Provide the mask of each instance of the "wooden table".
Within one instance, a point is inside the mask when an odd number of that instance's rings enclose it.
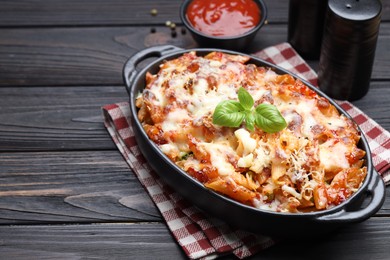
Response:
[[[196,46],[189,33],[182,34],[178,12],[181,1],[165,0],[119,0],[49,1],[32,0],[28,1],[1,1],[0,6],[0,237],[0,259],[178,259],[186,257],[172,238],[156,208],[131,171],[112,141],[102,123],[101,105],[128,100],[122,79],[122,67],[127,58],[137,51],[149,46],[165,43],[187,48]],[[390,203],[388,198],[381,210],[373,217],[363,223],[346,227],[326,238],[305,243],[295,242],[284,242],[264,251],[256,256],[262,259],[312,259],[322,257],[326,259],[388,259],[390,239]],[[389,131],[390,129],[390,0],[383,0],[383,15],[370,91],[365,97],[353,103]],[[268,24],[262,28],[248,53],[285,41],[287,37],[288,1],[267,1],[269,11]],[[167,19],[178,24],[177,36],[172,38],[170,29],[165,26]],[[151,16],[150,11],[153,7],[158,10],[158,16]],[[308,61],[315,69],[318,61]]]

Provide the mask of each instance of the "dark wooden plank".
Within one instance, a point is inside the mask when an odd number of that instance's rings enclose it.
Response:
[[[173,239],[166,227],[162,224],[155,223],[147,224],[126,224],[85,225],[15,226],[1,226],[0,229],[1,238],[0,243],[0,254],[2,259],[185,259],[182,251]]]
[[[0,26],[47,26],[98,25],[126,25],[149,24],[161,24],[168,20],[176,22],[180,22],[179,15],[179,8],[182,1],[160,0],[148,0],[146,5],[145,1],[139,0],[126,1],[124,0],[113,0],[109,1],[99,0],[93,1],[89,0],[83,1],[71,0],[66,2],[59,0],[46,1],[36,0],[30,0],[28,1],[3,1],[0,11]],[[155,7],[158,11],[158,16],[152,16],[150,12]]]
[[[27,88],[29,87],[17,88],[12,87],[6,88],[0,88],[0,151],[31,150],[79,150],[116,149],[103,124],[103,120],[101,107],[105,105],[128,100],[128,96],[124,86],[118,86],[116,87],[41,87]]]
[[[389,105],[390,105],[389,99],[390,95],[389,86],[390,82],[371,82],[369,92],[362,99],[352,102],[352,103],[377,122],[388,131],[390,131],[390,109]]]
[[[115,222],[162,221],[159,213],[139,182],[118,151],[104,151],[98,152],[88,151],[90,152],[10,153],[0,153],[0,163],[1,167],[0,178],[0,224],[13,223],[37,223],[98,222],[117,221]]]
[[[34,223],[106,222],[111,221],[161,221],[160,215],[135,176],[125,162],[118,151],[90,151],[88,152],[40,152],[18,153],[0,153],[0,163],[2,171],[0,173],[0,224]],[[390,195],[388,191],[386,202],[377,216],[390,216]]]
[[[65,2],[60,0],[43,1],[41,0],[17,1],[8,0],[10,1],[2,1],[2,7],[0,10],[0,26],[53,26],[96,25],[125,25],[148,24],[162,24],[169,20],[180,24],[179,9],[182,1],[162,0],[164,1],[148,0],[146,5],[143,0],[113,0],[109,1],[99,0],[87,0],[83,1],[71,0]],[[269,23],[286,23],[288,20],[288,1],[278,1],[264,0],[268,8],[268,19]],[[383,10],[382,20],[386,21],[390,20],[390,0],[382,0]],[[150,16],[150,9],[155,8],[159,11],[157,16]]]
[[[135,259],[159,259],[185,259],[183,252],[172,238],[166,227],[162,224],[116,224],[94,225],[73,225],[1,226],[0,231],[2,235],[0,247],[0,254],[11,259]],[[321,239],[313,239],[309,241],[289,241],[281,242],[248,259],[262,259],[266,260],[289,259],[336,259],[341,260],[362,259],[388,259],[388,242],[390,238],[390,231],[387,227],[390,221],[388,218],[372,218],[362,223],[346,227]],[[237,259],[230,255],[221,259]]]
[[[108,87],[86,87],[76,86],[74,87],[0,87],[0,151],[15,151],[32,150],[36,151],[94,150],[116,149],[103,124],[101,108],[104,105],[129,100],[124,86]],[[366,96],[354,104],[386,129],[390,131],[390,120],[388,113],[390,106],[388,99],[390,92],[387,82],[372,82],[370,91]],[[372,99],[376,104],[372,106]]]
[[[149,27],[113,27],[83,28],[41,28],[19,29],[0,29],[0,86],[19,85],[48,85],[52,86],[75,85],[118,85],[123,84],[122,75],[122,69],[125,62],[133,53],[146,47],[162,44],[172,44],[182,48],[197,47],[188,32],[184,35],[178,33],[177,37],[172,39],[170,29],[163,26],[157,28],[157,32],[152,34]],[[373,79],[390,80],[390,53],[388,49],[388,40],[390,36],[390,22],[381,26],[376,58],[372,75]],[[257,35],[256,39],[247,49],[251,53],[269,46],[287,41],[287,25],[266,25]]]
[[[157,33],[150,34],[150,27],[105,27],[103,28],[49,28],[11,29],[0,29],[0,86],[15,85],[115,85],[122,84],[122,71],[124,63],[131,55],[147,46],[162,44],[174,44],[178,46],[189,46],[194,42],[188,33],[184,35],[180,34],[175,38],[171,38],[171,30],[165,27],[159,27]]]
[[[308,259],[329,260],[327,259],[348,260],[363,260],[367,259],[378,260],[389,259],[388,242],[390,240],[389,218],[372,218],[364,222],[356,225],[351,225],[341,229],[337,232],[323,238],[313,239],[309,241],[294,240],[286,241],[280,244],[262,252],[255,257],[250,259],[276,260],[287,259],[293,260]]]

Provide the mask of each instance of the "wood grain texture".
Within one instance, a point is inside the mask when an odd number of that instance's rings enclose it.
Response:
[[[9,226],[0,226],[0,232],[2,236],[0,242],[0,254],[9,256],[15,259],[155,259],[156,255],[160,259],[185,259],[181,250],[173,240],[165,226],[159,223],[143,224],[131,224],[121,223],[119,224],[111,224],[69,225],[63,226],[59,225]],[[317,259],[321,260],[335,259],[342,260],[363,259],[382,260],[388,258],[387,242],[390,238],[390,230],[385,227],[389,220],[385,218],[372,218],[364,222],[356,225],[350,225],[320,239],[312,239],[308,241],[282,241],[277,245],[263,251],[249,259],[277,260],[282,259]],[[229,255],[221,259],[237,259]]]
[[[166,227],[162,224],[157,223],[145,224],[131,224],[122,223],[120,224],[80,225],[54,226],[50,225],[26,226],[0,226],[0,255],[9,257],[7,259],[157,259],[156,256],[160,259],[185,259],[182,251],[173,239]]]
[[[101,222],[114,221],[118,222],[161,221],[161,216],[147,194],[118,151],[107,151],[72,152],[28,153],[0,153],[0,163],[2,171],[0,173],[0,224],[33,223],[70,223]]]
[[[354,105],[360,109],[384,128],[388,131],[390,131],[390,104],[389,100],[390,94],[390,81],[378,82],[380,81],[374,81],[376,82],[371,82],[369,92],[364,97],[359,100],[352,102]],[[373,100],[376,103],[373,106]]]
[[[89,150],[116,149],[114,144],[103,124],[103,119],[101,107],[105,105],[128,100],[128,95],[123,85],[115,87],[42,87],[0,88],[0,151],[31,150],[37,151],[48,150]]]
[[[0,86],[43,85],[51,86],[78,85],[123,85],[122,74],[123,65],[128,58],[137,51],[149,46],[164,44],[171,44],[184,48],[197,47],[189,33],[184,34],[178,33],[177,37],[172,38],[170,30],[163,26],[158,27],[156,33],[150,33],[150,27],[115,27],[73,28],[41,28],[17,29],[0,29]],[[390,24],[382,24],[378,41],[375,61],[372,76],[373,80],[389,80],[390,60],[390,53],[387,48],[390,37]],[[258,33],[255,40],[248,48],[248,54],[287,40],[287,24],[268,24]]]
[[[381,260],[388,259],[388,246],[387,241],[389,241],[390,231],[387,227],[389,219],[385,218],[372,218],[364,222],[356,225],[352,225],[342,228],[338,231],[328,236],[308,241],[286,241],[277,246],[269,248],[251,259],[274,260],[288,259],[291,260],[311,259],[326,260],[332,259],[343,260],[351,260],[362,259]]]
[[[148,0],[146,5],[143,0],[133,0],[129,1],[123,0],[109,0],[111,1],[97,0],[93,1],[89,0],[80,1],[74,0],[67,1],[57,0],[52,0],[44,3],[39,0],[15,1],[2,1],[2,7],[0,10],[0,26],[55,26],[68,26],[119,25],[158,24],[165,23],[168,19],[177,23],[181,22],[178,13],[181,1],[164,0],[160,1],[152,0]],[[158,16],[152,16],[150,12],[154,8],[158,10]]]
[[[52,86],[77,85],[117,85],[123,83],[122,76],[123,65],[128,58],[137,51],[149,46],[159,44],[174,44],[178,46],[186,46],[189,42],[193,42],[188,33],[175,38],[171,38],[170,29],[162,27],[154,34],[150,34],[150,27],[98,27],[96,28],[49,28],[11,29],[0,29],[0,76],[0,85],[48,85]]]

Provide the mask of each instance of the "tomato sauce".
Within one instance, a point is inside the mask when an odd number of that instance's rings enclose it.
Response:
[[[186,16],[195,29],[205,34],[213,36],[234,36],[242,34],[252,29],[259,23],[261,16],[260,8],[258,6],[253,0],[194,0],[188,5]]]

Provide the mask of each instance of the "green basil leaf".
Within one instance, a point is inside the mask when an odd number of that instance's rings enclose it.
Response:
[[[255,109],[255,124],[260,128],[266,132],[270,133],[274,133],[283,130],[287,125],[287,124],[285,120],[279,111],[274,105],[268,104],[259,104]]]
[[[255,120],[255,116],[253,115],[252,111],[247,111],[245,118],[245,121],[247,129],[251,131],[254,131]]]
[[[215,109],[213,115],[213,124],[230,127],[239,127],[245,119],[246,128],[251,131],[254,131],[255,125],[260,128],[269,133],[277,132],[285,128],[287,124],[285,120],[279,111],[274,105],[268,104],[260,104],[253,110],[254,101],[253,98],[245,88],[240,87],[238,91],[238,97],[239,101],[228,100],[220,102]]]
[[[251,110],[254,104],[254,102],[253,98],[250,94],[245,88],[241,87],[240,87],[238,91],[238,98],[240,103],[245,110]]]
[[[226,100],[221,102],[220,102],[215,109],[213,115],[213,124],[216,124],[221,126],[236,127],[240,126],[245,117],[245,113],[243,112],[243,108],[239,102],[230,100]]]

